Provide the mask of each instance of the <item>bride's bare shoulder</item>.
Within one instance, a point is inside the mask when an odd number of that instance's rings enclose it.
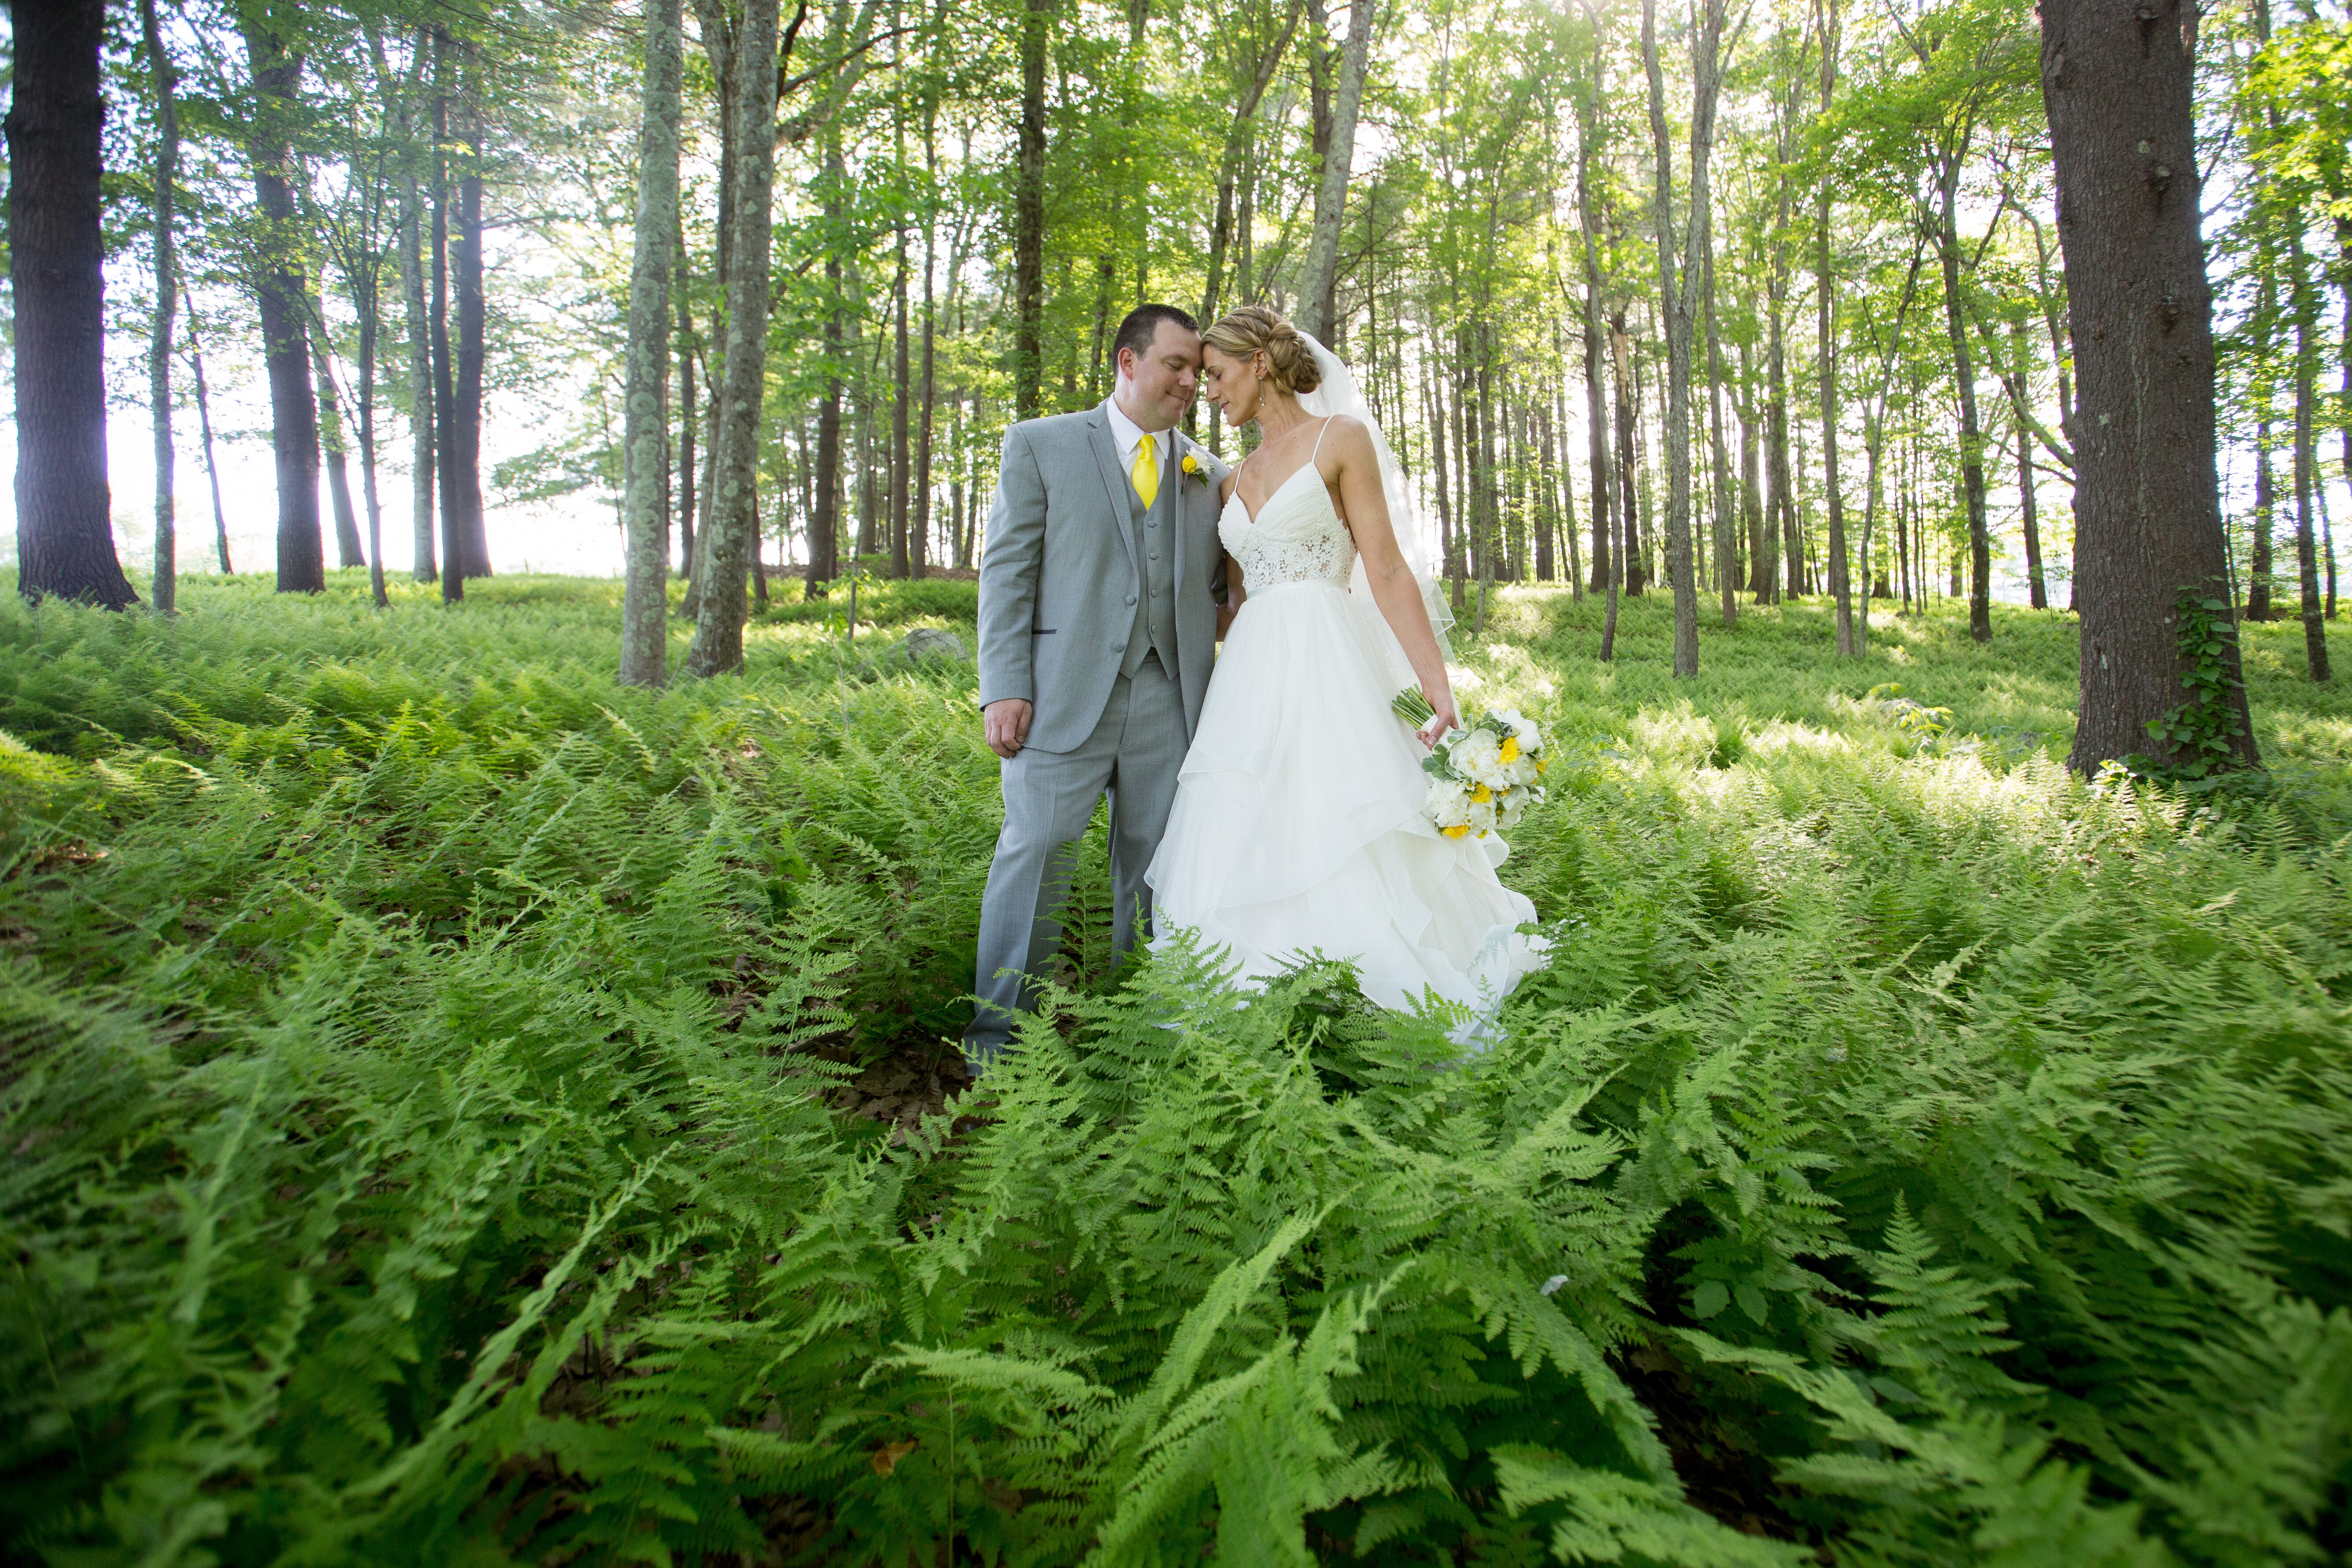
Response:
[[[1339,414],[1331,416],[1323,438],[1318,465],[1334,477],[1352,464],[1359,461],[1377,465],[1377,455],[1372,442],[1370,426],[1361,419],[1352,415]]]

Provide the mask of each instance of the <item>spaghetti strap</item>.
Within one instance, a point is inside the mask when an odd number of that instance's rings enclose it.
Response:
[[[1333,416],[1326,416],[1320,428],[1314,447],[1310,452],[1309,464],[1312,465],[1319,455],[1320,444]]]

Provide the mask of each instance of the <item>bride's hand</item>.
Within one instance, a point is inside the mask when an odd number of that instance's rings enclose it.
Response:
[[[1432,694],[1424,686],[1423,694],[1433,711],[1433,718],[1416,732],[1425,749],[1433,749],[1436,741],[1449,731],[1461,726],[1454,698],[1449,688]]]

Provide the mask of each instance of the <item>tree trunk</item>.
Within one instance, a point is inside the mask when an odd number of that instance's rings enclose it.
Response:
[[[1983,437],[1977,403],[1973,363],[1964,321],[1966,306],[1960,272],[1960,248],[1956,216],[1959,160],[1957,152],[1947,160],[1938,180],[1939,206],[1937,237],[1960,416],[1959,449],[1969,541],[1969,636],[1979,643],[1991,640],[1990,611],[1990,542],[1982,448]],[[2062,241],[2066,221],[2062,211]]]
[[[1696,198],[1711,143],[1715,90],[1714,76],[1721,18],[1718,0],[1709,0],[1694,57],[1695,87],[1692,122],[1692,155],[1695,201],[1688,226],[1689,255],[1678,268],[1674,241],[1673,147],[1665,114],[1664,79],[1658,56],[1655,0],[1643,0],[1642,46],[1649,89],[1648,105],[1654,148],[1654,225],[1657,247],[1659,301],[1667,348],[1666,465],[1668,484],[1666,552],[1675,605],[1673,671],[1676,678],[1695,677],[1699,668],[1690,470],[1690,363],[1697,320],[1691,284],[1697,256],[1706,244],[1707,213]]]
[[[2247,598],[2247,618],[2266,621],[2273,617],[2273,530],[2276,500],[2272,456],[2273,442],[2273,392],[2272,361],[2277,307],[2274,258],[2268,254],[2267,239],[2259,237],[2255,263],[2259,274],[2258,297],[2250,328],[2252,339],[2250,395],[2254,405],[2255,426],[2252,533]]]
[[[1846,540],[1838,441],[1837,318],[1832,256],[1832,225],[1834,176],[1825,169],[1818,194],[1816,235],[1817,319],[1820,402],[1823,435],[1822,465],[1825,487],[1829,589],[1834,604],[1836,647],[1841,656],[1853,657],[1857,651]],[[1825,121],[1832,107],[1840,32],[1836,0],[1821,0],[1820,107]]]
[[[1345,216],[1346,196],[1374,24],[1373,0],[1350,0],[1349,36],[1345,43],[1316,202],[1312,233],[1300,281],[1297,323],[1300,329],[1328,340],[1334,335],[1338,243]]]
[[[320,442],[306,331],[306,281],[290,259],[298,220],[292,193],[298,175],[289,137],[303,62],[263,26],[248,22],[243,32],[257,101],[250,151],[258,210],[268,232],[255,285],[272,408],[273,442],[278,498],[278,588],[279,592],[315,592],[323,589],[323,543],[319,510]]]
[[[404,309],[411,437],[413,580],[426,584],[437,580],[434,505],[436,487],[435,383],[433,366],[433,323],[427,302],[425,279],[423,205],[415,171],[404,163],[401,178],[401,279]]]
[[[2147,750],[2172,762],[2173,748],[2149,740],[2148,727],[2189,699],[2179,641],[2182,597],[2227,601],[2226,552],[2218,496],[2211,307],[2201,244],[2192,90],[2196,11],[2186,0],[2043,0],[2041,62],[2060,197],[2060,230],[2074,333],[2081,406],[2076,433],[2081,708],[2070,766],[2087,773],[2110,759]],[[2234,760],[2257,764],[2232,626],[2217,622],[2224,684],[2213,699]]]
[[[1702,253],[1701,288],[1708,361],[1709,429],[1714,522],[1718,553],[1717,573],[1722,624],[1727,628],[1737,626],[1740,551],[1738,547],[1725,428],[1724,388],[1726,371],[1718,324],[1712,239]]]
[[[1536,426],[1538,455],[1537,505],[1535,511],[1535,577],[1540,583],[1550,584],[1558,578],[1554,547],[1558,489],[1557,453],[1549,398],[1545,398],[1532,406],[1531,415]]]
[[[1631,362],[1632,344],[1621,309],[1612,321],[1611,342],[1615,380],[1616,476],[1619,481],[1618,510],[1622,527],[1619,546],[1619,578],[1626,596],[1639,596],[1644,589],[1644,557],[1639,532],[1640,514],[1636,446],[1636,405]]]
[[[224,507],[221,496],[212,427],[209,419],[209,400],[193,305],[184,278],[181,282],[181,299],[187,316],[190,362],[197,396],[201,437],[215,526],[217,558],[222,574],[233,574]]]
[[[445,604],[461,600],[467,570],[462,529],[458,515],[455,466],[456,391],[448,331],[449,257],[449,188],[446,150],[449,139],[450,39],[445,29],[435,27],[430,40],[434,79],[430,331],[434,388],[435,450],[439,485],[443,561],[442,595]]]
[[[922,343],[918,426],[916,438],[914,510],[910,536],[911,575],[919,578],[927,574],[931,524],[933,447],[936,390],[935,339],[936,315],[934,290],[935,259],[935,223],[928,213],[925,221]]]
[[[892,577],[904,580],[912,574],[908,526],[910,513],[910,405],[913,394],[909,326],[909,263],[903,224],[898,231],[898,261],[893,294],[895,347],[892,405],[889,510]]]
[[[672,290],[676,304],[675,355],[678,364],[677,477],[676,514],[679,552],[677,571],[681,576],[690,571],[694,546],[697,496],[697,439],[698,414],[695,372],[696,342],[689,286],[688,258],[681,222],[678,228]]]
[[[157,144],[153,166],[152,236],[155,301],[149,351],[150,395],[154,463],[154,558],[150,597],[155,612],[168,616],[176,610],[175,450],[173,433],[171,372],[174,316],[179,294],[173,230],[173,209],[179,144],[175,96],[176,72],[162,37],[153,0],[139,0],[140,25],[154,80]]]
[[[1791,488],[1785,345],[1785,313],[1791,268],[1785,237],[1792,228],[1787,165],[1793,160],[1784,117],[1777,127],[1776,217],[1768,284],[1768,324],[1766,437],[1765,458],[1772,518],[1779,522],[1778,553],[1785,559],[1786,595],[1791,599],[1802,596],[1802,551]]]
[[[455,416],[454,482],[445,495],[445,506],[457,520],[464,548],[464,571],[468,577],[491,575],[479,467],[485,355],[486,309],[482,249],[482,148],[479,59],[471,45],[460,53],[460,98],[467,163],[458,187],[457,230],[451,256],[458,318]]]
[[[828,253],[826,267],[828,290],[835,301],[826,315],[824,331],[828,367],[819,408],[814,501],[810,525],[809,559],[803,596],[814,599],[824,595],[826,586],[839,576],[838,550],[840,529],[842,407],[843,381],[838,370],[844,353],[842,310],[839,300],[841,268],[838,257]]]
[[[349,481],[348,446],[341,416],[341,401],[326,342],[322,287],[310,289],[306,304],[306,335],[316,384],[319,424],[337,544],[339,570],[366,565]]]
[[[2304,626],[2308,673],[2314,681],[2327,681],[2331,675],[2324,625],[2327,608],[2321,591],[2319,542],[2314,517],[2314,494],[2316,483],[2315,416],[2316,346],[2316,289],[2302,238],[2300,213],[2288,216],[2288,289],[2294,322],[2294,478],[2300,617]]]
[[[775,74],[779,19],[777,0],[746,0],[733,49],[735,71],[726,89],[734,99],[740,153],[733,205],[733,232],[728,278],[724,414],[718,457],[719,491],[695,638],[686,662],[688,673],[705,677],[741,668],[747,552],[755,544],[758,524],[754,482],[765,365],[776,111]]]
[[[1014,300],[1016,318],[1013,386],[1016,419],[1036,418],[1041,407],[1045,178],[1046,139],[1045,84],[1047,59],[1050,0],[1021,0],[1019,47],[1022,90],[1015,170],[1014,255]]]
[[[104,8],[93,0],[16,0],[13,9],[15,59],[5,136],[10,177],[7,204],[18,460],[16,477],[19,589],[29,601],[50,595],[121,608],[138,600],[118,561],[111,530],[105,425],[100,64]]]
[[[666,679],[668,561],[665,501],[667,350],[671,332],[671,266],[679,247],[679,156],[682,47],[680,0],[646,0],[643,12],[645,58],[637,192],[625,384],[625,524],[626,553],[619,679],[625,684],[660,686]]]

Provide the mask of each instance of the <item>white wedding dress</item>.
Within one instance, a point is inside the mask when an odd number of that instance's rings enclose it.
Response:
[[[1245,593],[1214,669],[1162,841],[1146,874],[1163,944],[1171,927],[1190,928],[1208,950],[1223,949],[1245,983],[1275,975],[1311,952],[1355,964],[1366,997],[1391,1009],[1413,1006],[1430,994],[1486,1017],[1522,975],[1541,963],[1545,943],[1517,930],[1537,917],[1529,900],[1503,886],[1479,841],[1444,837],[1424,814],[1423,748],[1390,705],[1412,677],[1367,590],[1349,591],[1358,552],[1311,458],[1250,516],[1236,489],[1220,518],[1220,539],[1242,570]]]

